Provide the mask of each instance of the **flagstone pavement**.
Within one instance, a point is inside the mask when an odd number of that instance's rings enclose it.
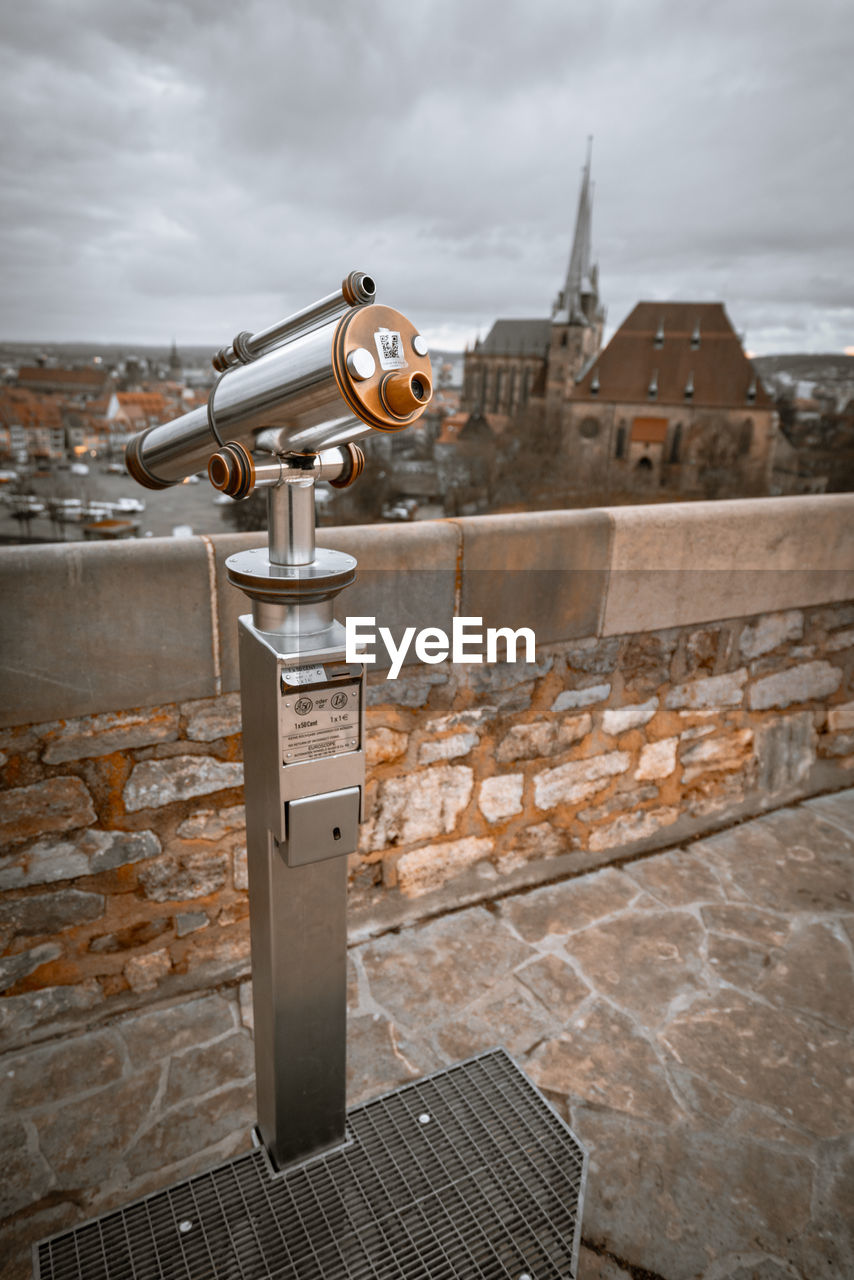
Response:
[[[496,1044],[504,1045],[590,1150],[579,1280],[837,1280],[854,1276],[854,796],[854,790],[788,807],[686,846],[447,914],[350,948],[348,1050],[351,1104]],[[29,1242],[208,1167],[248,1147],[254,1112],[250,992],[246,983],[141,1013],[0,1059],[0,1220],[0,1277],[11,1280],[29,1276]]]

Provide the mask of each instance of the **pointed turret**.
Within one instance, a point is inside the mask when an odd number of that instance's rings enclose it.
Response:
[[[590,177],[592,146],[592,138],[588,138],[588,152],[582,175],[573,241],[565,284],[554,305],[552,319],[554,323],[589,325],[599,312],[598,284],[598,270],[591,260],[592,195]]]

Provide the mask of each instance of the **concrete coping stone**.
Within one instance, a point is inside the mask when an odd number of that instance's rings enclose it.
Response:
[[[318,529],[318,544],[357,555],[360,579],[346,596],[346,612],[371,616],[397,634],[404,626],[449,628],[453,616],[483,617],[484,626],[531,627],[540,643],[639,632],[835,602],[854,597],[854,495],[842,494],[488,516],[418,523]],[[9,726],[214,696],[237,688],[236,620],[249,604],[226,580],[224,561],[233,552],[264,543],[262,534],[226,534],[206,537],[0,548],[0,725]]]

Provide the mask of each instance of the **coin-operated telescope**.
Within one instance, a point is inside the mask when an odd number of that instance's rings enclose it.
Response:
[[[364,807],[364,665],[346,661],[344,629],[333,617],[333,599],[356,578],[354,557],[315,546],[314,484],[322,478],[341,488],[356,481],[365,458],[355,441],[376,432],[397,432],[416,421],[432,398],[431,369],[426,342],[402,313],[377,303],[371,277],[353,271],[337,292],[257,334],[243,332],[212,358],[219,376],[205,407],[136,435],[126,447],[129,474],[150,489],[170,486],[205,467],[214,487],[237,499],[262,486],[268,495],[268,547],[234,554],[225,562],[229,580],[250,598],[253,613],[240,617],[239,632],[259,1137],[277,1167],[345,1140],[346,958],[347,855],[356,851]]]

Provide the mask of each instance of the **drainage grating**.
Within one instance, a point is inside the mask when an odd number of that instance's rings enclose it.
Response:
[[[575,1276],[586,1156],[576,1138],[504,1051],[499,1048],[375,1099],[348,1112],[349,1144],[274,1174],[260,1149],[39,1244],[34,1251],[36,1280],[477,1280],[566,1280]]]

